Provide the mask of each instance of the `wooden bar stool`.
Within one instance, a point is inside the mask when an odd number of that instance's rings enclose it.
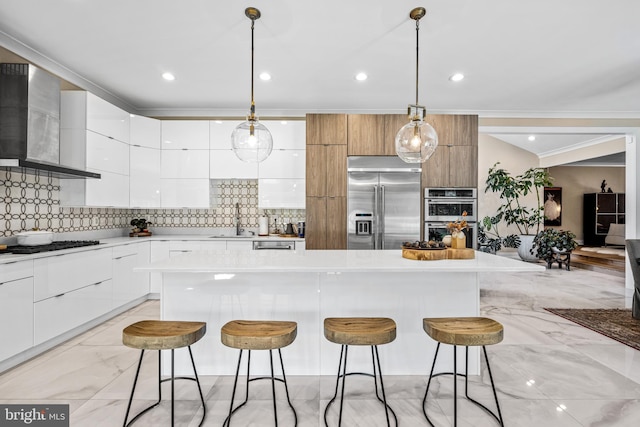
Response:
[[[342,345],[334,395],[325,408],[324,415],[325,426],[328,427],[327,414],[330,406],[336,399],[341,378],[342,380],[338,426],[341,426],[346,376],[351,375],[373,376],[376,395],[377,399],[384,404],[387,426],[390,426],[389,410],[393,416],[396,427],[398,424],[396,415],[391,407],[387,404],[377,346],[389,343],[396,339],[396,322],[389,318],[374,318],[357,317],[353,318],[324,318],[324,335],[327,340]],[[373,374],[358,372],[347,372],[348,345],[371,346]],[[382,397],[380,397],[378,387],[379,378]]]
[[[161,383],[167,381],[171,381],[171,426],[174,426],[174,379],[183,379],[196,381],[203,408],[203,415],[199,425],[202,425],[206,416],[206,408],[191,349],[191,345],[200,340],[206,334],[206,323],[200,322],[153,320],[144,320],[125,327],[122,336],[123,344],[129,347],[141,350],[140,357],[124,421],[125,427],[134,423],[138,418],[151,409],[159,405],[162,399]],[[159,359],[158,378],[158,401],[140,412],[127,423],[132,402],[145,350],[158,350]],[[183,347],[188,348],[195,377],[174,377],[174,349]],[[161,365],[160,356],[161,350],[167,350],[171,349],[171,378],[161,379]]]
[[[424,414],[430,425],[435,426],[429,418],[426,409],[426,401],[431,381],[433,377],[441,375],[453,375],[454,387],[454,427],[457,427],[457,376],[465,376],[465,397],[472,402],[482,408],[490,414],[504,427],[503,420],[485,346],[500,343],[503,338],[503,326],[498,322],[488,318],[480,317],[453,317],[449,318],[423,318],[423,329],[431,338],[438,342],[429,378],[422,405]],[[468,395],[468,346],[482,346],[485,360],[496,404],[498,415]],[[441,343],[453,345],[453,372],[433,373]],[[457,346],[465,346],[465,374],[457,374]]]
[[[233,414],[248,402],[249,390],[249,383],[256,380],[271,379],[275,425],[278,426],[278,422],[276,402],[275,381],[283,382],[288,403],[293,412],[295,423],[297,427],[297,414],[290,400],[281,351],[281,348],[288,346],[295,340],[297,333],[297,323],[289,321],[265,321],[235,320],[227,323],[221,328],[221,340],[224,345],[240,350],[234,383],[229,413],[222,426],[229,426]],[[251,350],[269,350],[271,377],[258,377],[250,379]],[[248,350],[246,392],[244,402],[234,408],[233,407],[243,350]],[[272,350],[278,350],[282,374],[282,378],[275,378],[274,374]]]

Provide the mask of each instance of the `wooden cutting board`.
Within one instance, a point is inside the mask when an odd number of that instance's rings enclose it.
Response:
[[[464,249],[456,249],[448,248],[444,250],[426,250],[410,249],[402,248],[402,256],[408,259],[426,261],[430,260],[459,259],[475,259],[475,250],[466,248]]]

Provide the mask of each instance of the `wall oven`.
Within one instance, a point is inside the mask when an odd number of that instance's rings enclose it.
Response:
[[[453,188],[449,189],[439,188],[425,188],[424,193],[424,211],[425,221],[453,221],[461,219],[463,212],[467,212],[466,220],[469,222],[477,222],[477,190],[474,188]]]
[[[464,231],[466,235],[466,243],[468,248],[476,249],[477,245],[477,188],[424,188],[424,240],[441,240],[446,235],[451,234],[447,228],[447,224],[454,221],[461,220],[463,212],[467,212],[466,220],[469,226]]]

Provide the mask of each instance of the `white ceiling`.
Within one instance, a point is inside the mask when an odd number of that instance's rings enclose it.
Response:
[[[133,112],[155,116],[244,116],[250,107],[250,20],[244,16],[245,6],[259,7],[263,16],[255,24],[255,75],[267,70],[274,77],[268,83],[256,79],[255,98],[259,116],[301,116],[308,112],[403,112],[415,98],[415,25],[408,15],[412,8],[423,5],[428,15],[420,21],[420,101],[431,113],[471,113],[486,117],[640,117],[640,3],[636,0],[540,0],[532,3],[509,0],[433,0],[420,3],[404,0],[321,0],[183,1],[153,0],[0,0],[0,44],[28,59],[45,56],[49,67],[74,84],[95,92]],[[467,77],[457,84],[447,79],[453,72],[463,72]],[[176,74],[176,80],[168,83],[160,77],[165,70]],[[354,75],[362,70],[370,76],[366,82],[355,82]]]

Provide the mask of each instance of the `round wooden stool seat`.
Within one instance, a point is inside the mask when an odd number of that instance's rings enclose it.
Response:
[[[452,317],[448,318],[423,318],[423,328],[426,333],[436,341],[447,344],[463,346],[480,346],[496,344],[503,340],[503,326],[498,322],[488,318],[480,317]]]
[[[221,340],[224,345],[232,348],[248,350],[268,350],[279,349],[288,346],[295,340],[297,333],[297,323],[290,321],[262,321],[240,320],[234,320],[225,324],[221,329]]]
[[[396,324],[394,320],[389,318],[346,317],[344,318],[326,318],[324,321],[324,334],[326,339],[334,343],[345,345],[368,345],[372,346],[386,344],[392,342],[396,337]]]
[[[126,327],[123,331],[123,344],[129,347],[146,350],[157,350],[174,349],[189,346],[200,340],[206,333],[206,322],[178,321],[152,320],[145,320],[133,324]]]

